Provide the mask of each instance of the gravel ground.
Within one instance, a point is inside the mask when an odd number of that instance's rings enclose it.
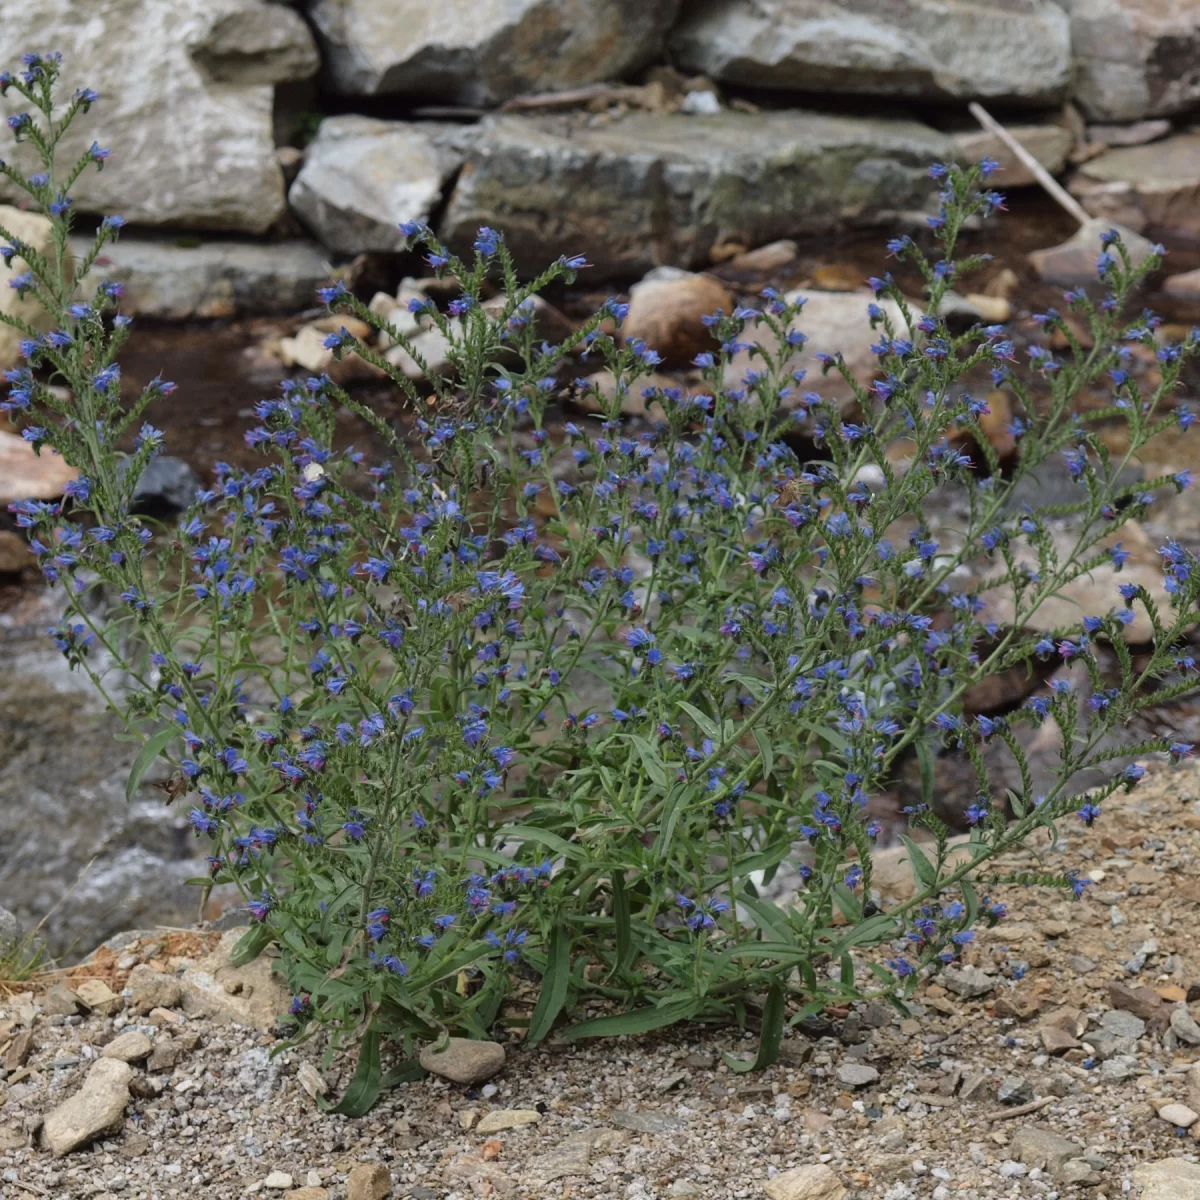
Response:
[[[310,1092],[345,1086],[353,1064],[308,1047],[271,1057],[272,1034],[207,1015],[174,981],[211,951],[217,935],[178,933],[129,936],[45,990],[0,999],[0,1199],[222,1200],[247,1194],[301,1200],[468,1200],[471,1196],[577,1200],[587,1197],[806,1200],[991,1200],[1002,1197],[1144,1196],[1148,1200],[1186,1200],[1200,1195],[1200,1166],[1151,1167],[1164,1158],[1200,1160],[1200,1031],[1187,1009],[1200,1010],[1200,767],[1153,768],[1133,795],[1110,799],[1093,829],[1071,822],[1045,858],[1047,868],[1079,867],[1095,880],[1079,903],[1037,888],[994,887],[1011,917],[972,946],[963,966],[922,987],[910,1018],[877,1004],[827,1014],[819,1036],[790,1035],[779,1063],[758,1076],[730,1073],[720,1054],[751,1054],[754,1040],[732,1031],[688,1027],[661,1036],[531,1050],[510,1042],[504,1070],[482,1085],[468,1088],[433,1076],[390,1092],[362,1119],[323,1115]],[[105,1133],[56,1158],[46,1144],[63,1136],[60,1106],[76,1093],[117,1036],[132,1069],[106,1058],[118,1094]],[[251,989],[218,974],[231,1003],[246,1001]],[[904,891],[903,879],[880,864],[884,890]],[[67,984],[94,1006],[76,1014]],[[1027,853],[1001,864],[1002,871],[1031,865]]]

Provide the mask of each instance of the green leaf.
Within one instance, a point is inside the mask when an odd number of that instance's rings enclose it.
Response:
[[[406,1060],[383,1075],[380,1084],[380,1091],[390,1090],[402,1083],[416,1082],[424,1078],[428,1074],[416,1059]]]
[[[170,742],[180,734],[175,726],[168,726],[158,731],[146,740],[133,763],[126,783],[125,794],[127,802],[131,803],[146,773]]]
[[[680,701],[678,706],[690,716],[700,730],[708,737],[717,742],[721,742],[721,730],[714,720],[695,706],[685,701]]]
[[[935,783],[935,766],[933,753],[928,742],[918,738],[914,744],[919,766],[922,788],[922,802],[927,806],[932,807],[934,801]]]
[[[934,865],[912,839],[905,835],[901,835],[901,840],[907,850],[911,869],[919,890],[932,886],[937,882],[937,871]]]
[[[794,930],[789,922],[787,913],[774,903],[740,894],[736,900],[756,916],[759,927],[769,931],[778,941],[795,946]]]
[[[762,779],[766,779],[771,775],[774,765],[773,751],[770,743],[762,729],[756,727],[752,732],[762,763]]]
[[[832,890],[833,899],[838,908],[851,923],[856,925],[863,920],[862,902],[843,884],[836,884]]]
[[[651,744],[645,738],[632,734],[629,739],[636,750],[647,773],[654,784],[661,788],[665,789],[668,785],[667,775],[663,763]]]
[[[897,919],[889,914],[877,914],[857,924],[845,937],[838,940],[829,952],[832,958],[840,958],[852,947],[867,944],[872,944],[886,940],[895,935],[897,931]]]
[[[251,926],[238,940],[230,954],[230,962],[233,967],[240,967],[247,965],[258,957],[275,938],[274,930],[262,923]]]
[[[965,877],[960,880],[958,885],[962,894],[966,909],[965,927],[970,928],[975,924],[979,911],[979,901],[977,893],[971,881]]]
[[[580,859],[584,857],[583,848],[567,841],[558,835],[537,827],[523,825],[521,826],[505,826],[496,830],[494,836],[498,838],[512,837],[519,840],[536,842],[570,859]]]
[[[647,1007],[611,1016],[592,1019],[566,1028],[562,1033],[569,1041],[590,1037],[605,1037],[640,1034],[666,1027],[691,1018],[701,1009],[703,1002],[699,997],[689,996],[685,998],[657,1006]]]
[[[380,1035],[377,1030],[368,1029],[360,1042],[359,1057],[356,1073],[339,1102],[332,1106],[318,1097],[318,1102],[325,1111],[350,1117],[359,1117],[365,1115],[375,1103],[382,1089],[383,1079],[380,1058]]]
[[[771,981],[764,1010],[759,1046],[755,1059],[749,1062],[734,1058],[727,1052],[722,1052],[726,1065],[736,1073],[762,1070],[770,1066],[777,1060],[782,1039],[786,1009],[786,998],[784,990],[778,979]]]
[[[628,966],[632,960],[633,949],[632,944],[631,911],[629,898],[622,872],[614,869],[612,877],[613,911],[616,941],[617,963],[622,969]]]
[[[566,1000],[570,978],[570,955],[573,942],[560,925],[556,925],[550,937],[547,952],[547,966],[542,978],[540,994],[532,1016],[526,1041],[529,1045],[537,1044],[549,1033]]]

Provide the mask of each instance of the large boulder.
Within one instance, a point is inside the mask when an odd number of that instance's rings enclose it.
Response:
[[[370,251],[399,251],[407,243],[397,224],[403,221],[428,220],[440,204],[444,188],[462,163],[462,153],[454,147],[456,131],[453,127],[385,121],[362,116],[350,115],[325,119],[306,154],[305,163],[289,192],[292,210],[329,249],[348,254]]]
[[[740,85],[805,91],[929,97],[1009,99],[1042,104],[1054,102],[1066,92],[1070,71],[1070,42],[1067,16],[1053,0],[908,0],[712,0],[694,5],[671,37],[671,50],[679,65]]]
[[[617,78],[655,61],[678,10],[680,0],[445,0],[433,5],[420,0],[310,0],[309,15],[323,43],[329,84],[334,90],[354,94],[408,93],[473,104],[498,102],[523,92],[556,89]]]
[[[1149,115],[1164,116],[1184,111],[1200,102],[1200,0],[1059,0],[1070,16],[1072,48],[1076,61],[1075,98],[1090,118],[1105,121],[1133,121]]]
[[[1145,145],[1112,149],[1082,165],[1072,180],[1070,188],[1090,214],[1098,218],[1123,224],[1137,231],[1148,229],[1190,238],[1200,237],[1200,133],[1178,135]]]
[[[62,496],[64,487],[80,473],[55,452],[45,446],[39,454],[28,441],[16,434],[0,428],[0,510],[7,509],[8,505],[26,499],[55,500]]]
[[[119,281],[125,289],[120,308],[126,313],[166,320],[226,318],[241,314],[292,313],[315,305],[315,289],[330,278],[326,253],[314,243],[299,240],[271,243],[229,240],[193,240],[125,233],[117,243],[106,246],[92,268],[89,287],[105,280]],[[91,248],[91,239],[74,238],[71,245],[77,257]]]
[[[95,141],[114,152],[101,173],[88,168],[72,190],[77,208],[88,213],[117,213],[136,223],[262,233],[286,212],[284,177],[274,155],[273,116],[274,82],[311,75],[317,65],[314,43],[299,13],[261,0],[45,0],[33,4],[0,0],[0,61],[13,68],[23,51],[49,43],[64,54],[62,96],[87,85],[101,94],[91,113],[78,117],[59,149],[63,162],[72,161]],[[35,169],[31,150],[26,145],[8,157],[28,173]],[[26,105],[21,96],[11,89],[0,108],[10,114]],[[13,198],[14,186],[1,180],[0,197]]]
[[[928,164],[953,153],[948,139],[915,121],[847,117],[792,110],[750,114],[730,111],[706,117],[637,113],[594,127],[560,116],[497,116],[486,121],[471,146],[439,230],[459,250],[468,249],[479,225],[500,229],[522,270],[537,271],[558,254],[584,254],[593,265],[588,279],[639,277],[655,265],[706,266],[713,246],[734,242],[754,246],[796,234],[817,234],[885,221],[890,210],[919,207],[929,193]]]
[[[1000,163],[994,185],[1003,190],[1035,183],[1033,174],[999,137],[985,130],[969,129],[953,133],[956,161],[964,165],[976,164],[988,157]],[[1074,144],[1074,136],[1064,125],[1053,122],[1027,124],[1009,124],[1008,129],[1037,162],[1053,175],[1063,170]]]
[[[38,332],[47,332],[55,326],[51,316],[29,292],[22,294],[8,285],[13,277],[27,270],[25,259],[15,256],[7,265],[0,259],[0,313],[23,322]],[[54,245],[50,220],[40,215],[24,211],[9,205],[0,205],[0,243],[7,245],[10,235],[48,259],[53,259]],[[0,369],[10,368],[20,360],[19,343],[28,336],[22,331],[5,323],[0,323]]]

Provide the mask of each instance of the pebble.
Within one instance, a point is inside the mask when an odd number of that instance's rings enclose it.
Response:
[[[1022,1076],[1013,1074],[1004,1077],[999,1084],[997,1091],[997,1099],[1001,1104],[1014,1106],[1028,1102],[1033,1099],[1033,1085]]]
[[[476,1127],[476,1132],[480,1134],[490,1134],[521,1126],[539,1123],[541,1116],[535,1109],[503,1109],[490,1112],[483,1116]]]
[[[1163,1120],[1182,1129],[1188,1129],[1200,1119],[1200,1115],[1188,1106],[1178,1103],[1169,1103],[1158,1109],[1158,1116]]]
[[[619,1110],[612,1115],[610,1123],[620,1128],[643,1133],[657,1133],[674,1132],[685,1128],[685,1122],[679,1118],[662,1113],[650,1111],[646,1112],[624,1111]]]
[[[85,1144],[98,1135],[122,1124],[124,1110],[130,1099],[129,1084],[134,1074],[129,1065],[118,1060],[101,1058],[93,1065],[79,1090],[47,1115],[42,1130],[43,1143],[58,1158]]]
[[[622,326],[622,336],[625,341],[638,337],[661,355],[664,365],[688,365],[697,354],[713,349],[715,345],[712,335],[701,319],[719,309],[729,314],[734,306],[733,298],[724,285],[710,276],[660,268],[631,288],[628,314]]]
[[[101,979],[84,979],[77,985],[75,992],[87,1008],[109,1015],[119,1010],[123,1002]]]
[[[1133,1184],[1140,1188],[1140,1200],[1200,1200],[1200,1165],[1181,1158],[1167,1158],[1151,1163],[1140,1164],[1133,1172]]]
[[[1083,1154],[1084,1147],[1078,1142],[1063,1137],[1047,1129],[1036,1126],[1025,1126],[1015,1132],[1009,1147],[1015,1157],[1028,1167],[1046,1169],[1054,1172],[1066,1162]]]
[[[358,1164],[348,1173],[346,1194],[347,1200],[385,1200],[391,1191],[391,1179],[387,1167],[380,1162]]]
[[[41,1001],[43,1013],[47,1016],[69,1016],[78,1014],[85,1006],[76,992],[69,988],[64,984],[58,983],[42,996]]]
[[[1164,1007],[1162,999],[1154,989],[1149,987],[1132,987],[1120,982],[1112,982],[1108,988],[1109,999],[1113,1008],[1128,1011],[1145,1021],[1162,1021],[1164,1017]]]
[[[504,1067],[506,1057],[504,1047],[495,1042],[451,1037],[443,1049],[438,1049],[436,1043],[423,1048],[419,1056],[420,1065],[431,1073],[460,1084],[468,1085],[480,1083],[494,1076]]]
[[[856,1088],[864,1087],[876,1082],[880,1079],[880,1074],[876,1068],[861,1064],[851,1063],[846,1063],[838,1067],[836,1074],[839,1081],[848,1086]]]
[[[1200,1045],[1200,1026],[1193,1020],[1185,1006],[1179,1005],[1172,1009],[1169,1024],[1170,1029],[1180,1041],[1191,1046]]]
[[[176,1007],[182,1002],[182,985],[173,977],[158,971],[146,964],[139,964],[133,968],[129,976],[127,986],[130,998],[130,1009],[136,1015],[143,1015],[154,1009]]]
[[[147,1035],[137,1030],[130,1030],[119,1035],[102,1050],[100,1058],[111,1058],[130,1063],[145,1059],[152,1053],[153,1045]]]
[[[320,1072],[310,1061],[304,1060],[297,1071],[297,1077],[301,1085],[311,1098],[315,1099],[326,1094],[328,1090],[328,1086]]]
[[[289,1174],[280,1170],[272,1170],[262,1182],[262,1188],[273,1190],[288,1190],[294,1188],[294,1178]]]
[[[1082,1043],[1075,1037],[1064,1030],[1054,1027],[1041,1028],[1040,1035],[1043,1046],[1047,1053],[1053,1055],[1065,1054],[1068,1050],[1079,1048]]]
[[[846,1189],[831,1169],[822,1163],[798,1167],[782,1173],[764,1182],[763,1189],[770,1200],[844,1200]]]
[[[973,965],[959,968],[951,967],[942,972],[941,980],[947,989],[966,999],[978,998],[989,994],[994,988],[997,982],[996,977],[987,974]]]

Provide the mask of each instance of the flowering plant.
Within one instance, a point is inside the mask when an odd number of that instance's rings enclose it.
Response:
[[[923,313],[885,276],[873,284],[878,379],[863,389],[838,355],[820,358],[855,394],[853,412],[803,388],[801,306],[767,289],[760,307],[715,314],[699,386],[648,392],[662,418],[638,433],[621,425],[622,395],[658,358],[651,347],[617,333],[626,306],[612,300],[560,347],[538,338],[538,292],[586,266],[572,258],[522,285],[500,234],[481,229],[469,259],[454,255],[422,224],[404,230],[458,294],[444,311],[428,299],[410,307],[448,341],[451,373],[428,372],[422,389],[345,327],[326,343],[389,374],[421,413],[408,440],[327,376],[287,381],[245,436],[263,463],[250,472],[223,465],[176,531],[159,535],[130,509],[135,482],[163,439],[143,418],[175,388],[157,378],[125,405],[116,358],[130,327],[111,282],[80,299],[88,268],[122,223],[105,217],[83,261],[70,262],[71,183],[108,154],[97,147],[60,176],[53,155],[64,130],[98,98],[86,91],[56,111],[57,57],[28,55],[20,76],[0,78],[32,105],[9,126],[42,160],[37,175],[2,169],[51,221],[55,254],[47,257],[3,231],[11,286],[51,315],[49,333],[11,316],[26,338],[3,407],[36,449],[57,451],[82,471],[61,503],[15,505],[49,583],[63,585],[69,609],[54,638],[143,741],[129,789],[163,756],[197,834],[211,841],[209,881],[239,888],[255,919],[241,956],[278,944],[301,1038],[324,1028],[361,1042],[359,1075],[341,1110],[358,1113],[407,1067],[381,1075],[380,1041],[484,1033],[500,1019],[538,1042],[566,1015],[566,1038],[641,1032],[685,1020],[744,1020],[749,996],[766,996],[758,1065],[771,1062],[784,1029],[834,1001],[875,993],[902,1003],[921,974],[959,956],[975,925],[1004,915],[978,884],[987,861],[1073,814],[1091,823],[1110,793],[1138,782],[1137,766],[1082,795],[1068,785],[1081,770],[1133,754],[1191,751],[1158,739],[1113,749],[1110,734],[1138,710],[1192,686],[1176,646],[1197,615],[1194,560],[1174,543],[1163,548],[1172,608],[1131,583],[1106,611],[1046,635],[1026,632],[1043,602],[1086,573],[1124,560],[1104,539],[1183,475],[1127,485],[1093,423],[1124,421],[1131,456],[1160,430],[1193,420],[1186,408],[1163,411],[1198,340],[1158,348],[1150,318],[1125,326],[1125,302],[1159,255],[1137,266],[1114,235],[1100,260],[1101,298],[1079,289],[1041,320],[1071,345],[1065,360],[1031,349],[1038,390],[1013,373],[1016,348],[1002,325],[953,334],[940,314],[949,287],[981,262],[953,257],[963,221],[1001,206],[983,181],[996,164],[931,171],[942,188],[933,262],[911,237],[889,243],[929,284]],[[917,895],[885,911],[873,893],[869,796],[888,786],[903,755],[918,756],[927,795],[908,812],[925,843],[906,838]],[[992,674],[1057,656],[1090,678],[1088,705],[1064,682],[1005,717],[964,718],[965,691]],[[931,800],[938,746],[960,748],[979,775],[966,860],[951,858],[948,826]],[[1015,399],[1016,461],[1003,462],[977,426],[988,407],[966,389],[988,379]],[[582,358],[602,360],[616,387],[576,380],[602,418],[553,428],[550,405]],[[1037,797],[1018,727],[1054,718],[1063,735],[1058,781]],[[1021,509],[1014,489],[1052,458],[1078,482],[1077,501]],[[322,290],[330,311],[359,317],[421,363],[419,343],[338,285]],[[339,407],[369,420],[392,453],[375,465],[334,440]],[[988,742],[1004,744],[1019,766],[1023,787],[992,797],[983,753]],[[1121,629],[1139,609],[1150,619],[1154,646],[1134,664]],[[1146,395],[1127,363],[1138,344],[1157,356],[1162,380]],[[1072,399],[1107,377],[1113,404],[1080,418]],[[1007,588],[1013,615],[1002,625],[982,620],[985,593]],[[766,900],[763,885],[790,868],[800,889],[786,904]],[[786,438],[807,429],[821,456],[802,462]],[[1120,678],[1110,687],[1095,652],[1111,645]],[[1076,876],[1027,875],[1020,881],[1082,889]],[[990,560],[1002,569],[974,584],[973,565]],[[952,499],[963,519],[931,528]],[[739,353],[753,362],[742,378],[728,378]],[[124,465],[117,446],[138,427]],[[504,297],[484,302],[493,277]]]

